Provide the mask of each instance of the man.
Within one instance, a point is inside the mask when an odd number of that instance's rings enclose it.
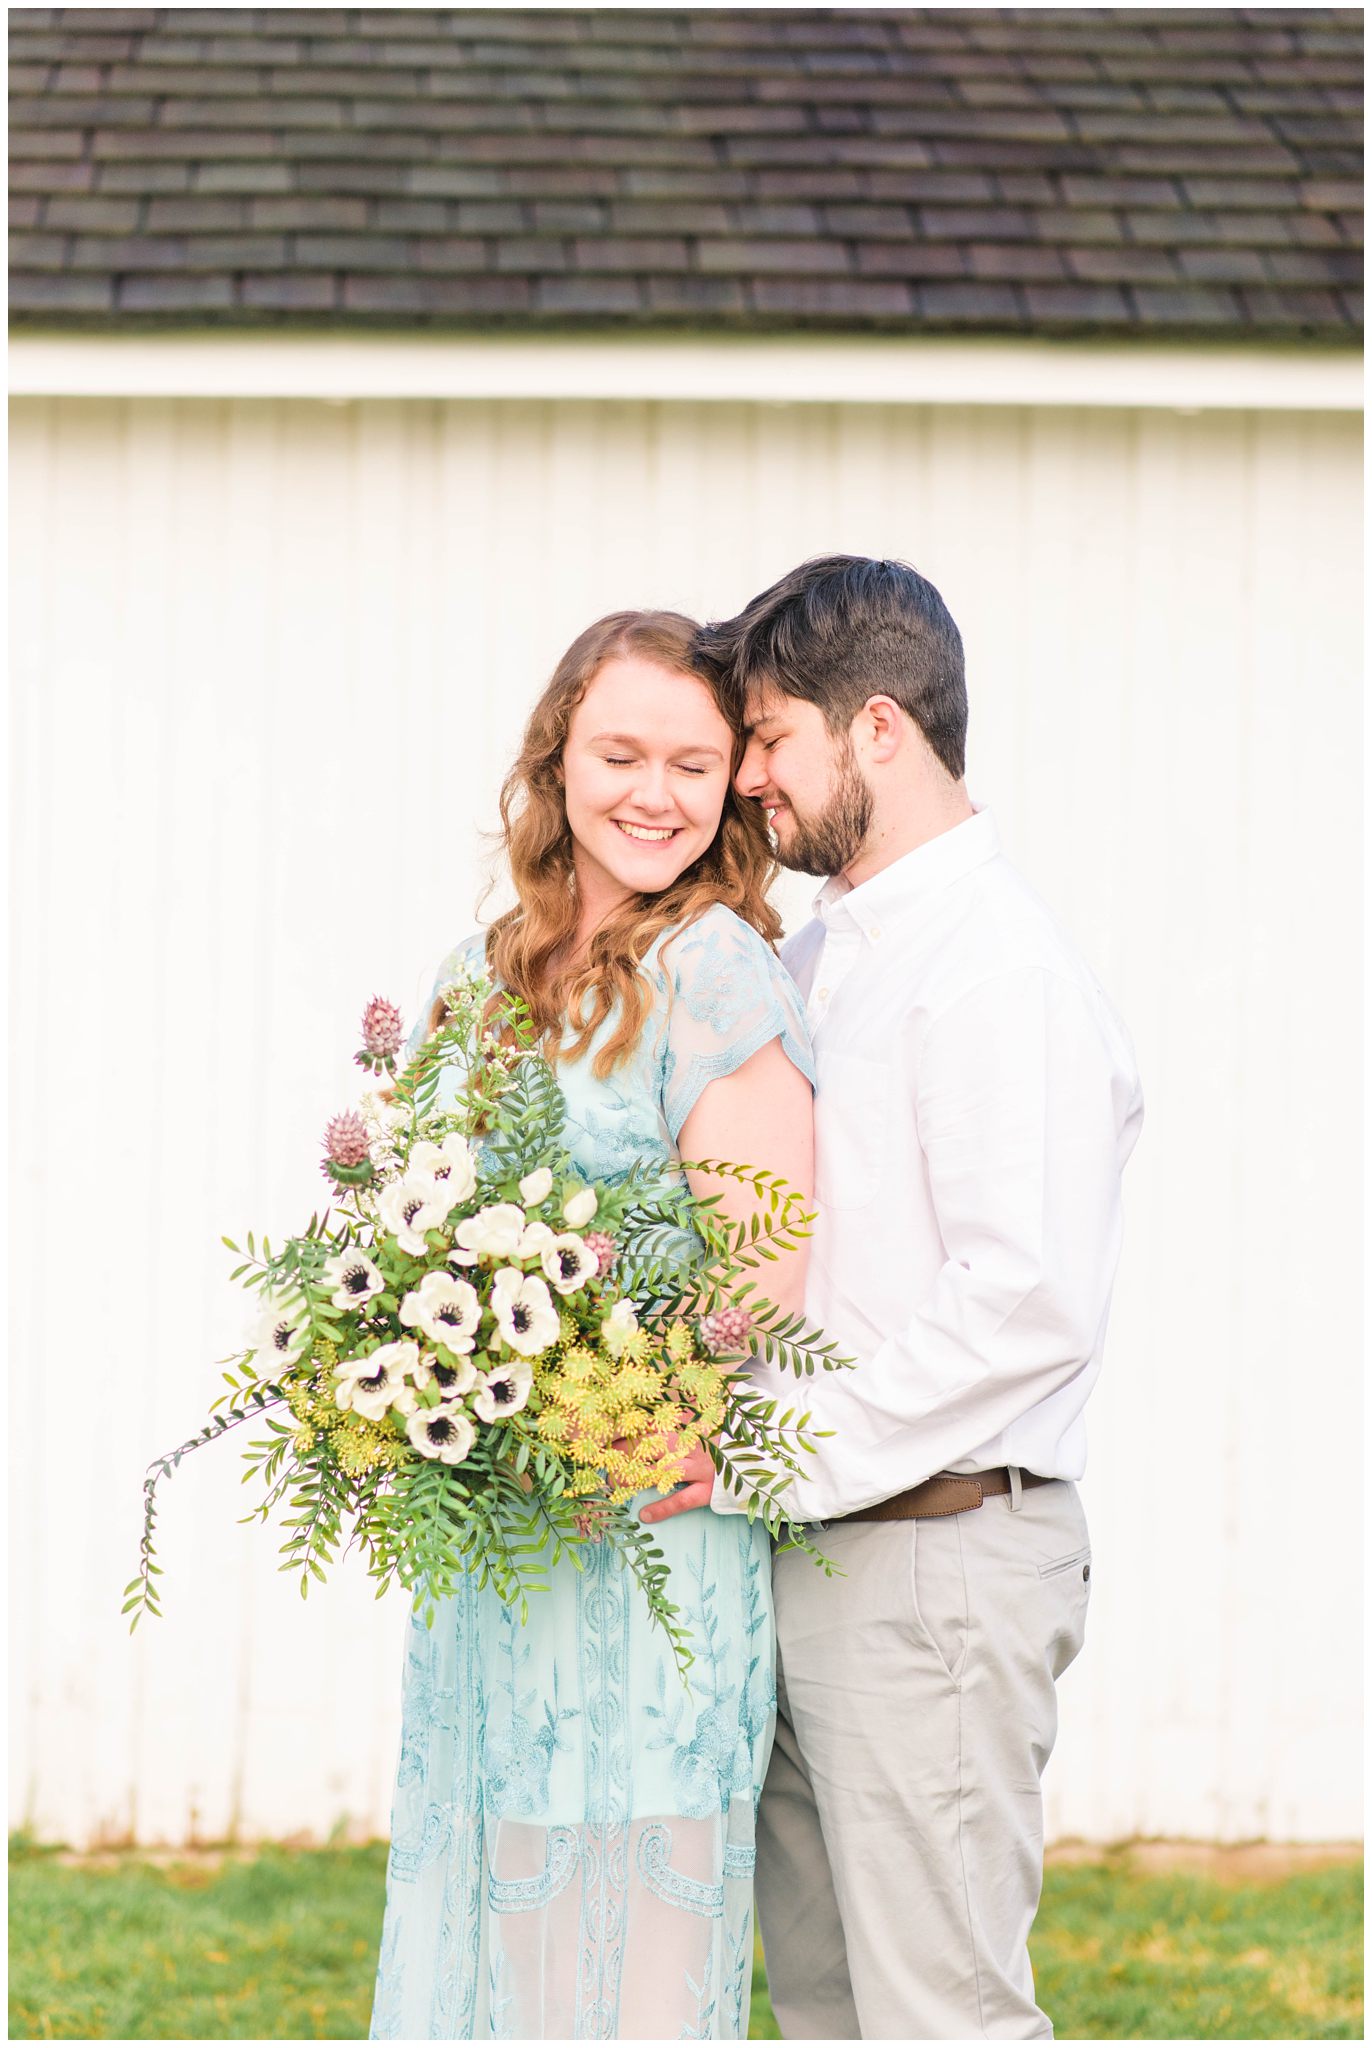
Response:
[[[825,1439],[816,1470],[785,1496],[843,1573],[828,1579],[796,1551],[777,1555],[778,1733],[759,1816],[758,1909],[773,2001],[786,2038],[1037,2038],[1053,2032],[1035,2000],[1027,1943],[1042,1883],[1041,1774],[1056,1737],[1055,1681],[1081,1648],[1089,1592],[1090,1544],[1075,1484],[1085,1464],[1084,1404],[1098,1373],[1121,1232],[1120,1177],[1138,1134],[1143,1107],[1129,1037],[1071,942],[1000,851],[991,814],[970,802],[963,777],[967,709],[961,637],[936,589],[908,566],[841,556],[810,561],[763,593],[708,641],[746,701],[749,739],[736,784],[766,808],[784,864],[829,879],[784,956],[806,999],[816,1058],[816,1228],[811,1241],[807,1309],[859,1367],[805,1384],[804,1399]],[[700,1453],[679,1493],[644,1514],[648,1520],[704,1504],[737,1512]]]

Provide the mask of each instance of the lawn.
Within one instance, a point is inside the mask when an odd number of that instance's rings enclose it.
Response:
[[[365,2038],[384,1886],[385,1847],[194,1856],[169,1860],[123,1855],[74,1860],[18,1841],[11,1845],[10,2038],[29,2038]],[[1362,1866],[1347,1861],[1254,1882],[1148,1867],[1121,1853],[1097,1863],[1050,1865],[1033,1947],[1040,1997],[1063,2038],[1360,2038]],[[754,1989],[751,2038],[778,2038],[759,1961]]]

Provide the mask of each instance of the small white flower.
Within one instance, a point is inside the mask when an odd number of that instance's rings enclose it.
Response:
[[[467,1392],[476,1384],[478,1375],[470,1359],[465,1355],[448,1364],[429,1354],[421,1355],[413,1376],[415,1386],[422,1389],[432,1381],[436,1382],[443,1400],[449,1401]]]
[[[548,1224],[536,1219],[527,1225],[521,1238],[516,1254],[520,1259],[541,1258],[546,1249],[556,1241],[555,1234]]]
[[[352,1411],[374,1422],[381,1421],[390,1407],[404,1398],[406,1375],[414,1373],[419,1361],[419,1347],[411,1339],[385,1344],[368,1354],[341,1363],[334,1398],[339,1409]]]
[[[550,1169],[543,1167],[532,1172],[519,1181],[519,1192],[522,1200],[528,1206],[536,1206],[546,1199],[553,1185],[553,1176]]]
[[[494,1423],[521,1410],[526,1404],[533,1385],[533,1368],[523,1361],[513,1360],[480,1376],[480,1387],[473,1397],[472,1407],[479,1418],[488,1423]]]
[[[601,1324],[601,1341],[612,1357],[620,1357],[630,1339],[637,1333],[639,1326],[635,1309],[631,1301],[622,1298],[616,1302]]]
[[[443,1226],[447,1212],[445,1197],[437,1192],[435,1183],[425,1175],[408,1175],[389,1184],[381,1194],[378,1204],[378,1217],[382,1228],[396,1239],[402,1250],[417,1258],[429,1250],[423,1233]]]
[[[598,1197],[594,1188],[583,1188],[567,1198],[563,1206],[563,1218],[574,1229],[581,1229],[594,1218],[598,1205]]]
[[[494,1275],[491,1305],[501,1337],[510,1348],[526,1356],[538,1355],[556,1341],[560,1328],[560,1320],[544,1281],[536,1275],[526,1275],[517,1268],[503,1268]]]
[[[384,1278],[372,1260],[358,1248],[351,1248],[326,1260],[323,1270],[323,1283],[332,1290],[331,1301],[333,1306],[341,1310],[359,1309],[384,1289]]]
[[[480,1257],[507,1258],[517,1254],[525,1226],[524,1212],[518,1205],[503,1203],[488,1206],[458,1224],[455,1234],[457,1246]]]
[[[449,1464],[459,1464],[467,1458],[475,1440],[475,1428],[469,1417],[454,1403],[444,1403],[434,1406],[418,1408],[407,1422],[407,1438],[423,1456]]]
[[[581,1237],[571,1232],[553,1238],[552,1244],[543,1250],[540,1261],[543,1270],[558,1293],[565,1296],[574,1293],[598,1273],[599,1267],[595,1253],[589,1250]]]
[[[425,1176],[435,1183],[440,1198],[446,1202],[447,1210],[469,1199],[476,1186],[476,1169],[467,1140],[459,1133],[450,1133],[438,1144],[425,1140],[418,1142],[410,1151],[408,1174]]]
[[[407,1292],[400,1304],[399,1319],[408,1326],[421,1330],[431,1343],[439,1344],[455,1355],[472,1351],[481,1313],[479,1297],[470,1283],[439,1270],[426,1273],[418,1288]]]
[[[385,1101],[379,1091],[365,1091],[359,1099],[358,1108],[368,1132],[370,1156],[374,1167],[380,1172],[395,1165],[395,1138],[408,1121],[407,1113],[393,1103]]]
[[[269,1369],[284,1369],[296,1363],[308,1347],[310,1330],[307,1306],[299,1295],[289,1294],[263,1295],[261,1314],[252,1346],[259,1359]]]

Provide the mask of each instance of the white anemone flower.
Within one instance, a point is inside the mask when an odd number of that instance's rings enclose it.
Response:
[[[555,1241],[555,1234],[549,1225],[538,1219],[526,1225],[515,1255],[521,1259],[541,1258],[543,1254]]]
[[[454,1206],[469,1199],[475,1189],[477,1176],[468,1141],[459,1133],[450,1133],[439,1144],[425,1139],[414,1146],[409,1157],[408,1174],[425,1176],[434,1182],[449,1211]]]
[[[424,1388],[432,1381],[437,1384],[443,1401],[449,1401],[467,1392],[476,1384],[478,1376],[475,1367],[467,1356],[461,1356],[450,1364],[424,1352],[413,1375],[415,1387]]]
[[[270,1368],[284,1369],[295,1364],[307,1349],[310,1339],[310,1324],[306,1305],[300,1296],[288,1293],[262,1296],[262,1311],[252,1346],[259,1360]]]
[[[600,1269],[595,1252],[590,1251],[581,1237],[573,1233],[565,1233],[555,1237],[550,1245],[543,1250],[540,1260],[541,1267],[557,1293],[566,1296],[578,1291],[588,1279],[595,1277]]]
[[[499,1203],[486,1207],[459,1223],[454,1234],[458,1247],[479,1257],[506,1258],[517,1255],[521,1239],[526,1226],[523,1210],[515,1204]]]
[[[333,1306],[343,1311],[359,1309],[384,1289],[384,1278],[372,1260],[358,1248],[351,1248],[326,1260],[322,1274],[324,1285],[332,1289],[331,1300]]]
[[[639,1329],[638,1319],[632,1302],[626,1299],[619,1299],[601,1323],[601,1340],[606,1350],[615,1358],[622,1356],[625,1347]]]
[[[446,1199],[427,1176],[407,1173],[402,1179],[391,1183],[384,1189],[378,1202],[377,1211],[381,1227],[396,1239],[402,1250],[417,1258],[429,1251],[423,1233],[441,1227],[447,1216]]]
[[[419,1329],[429,1341],[459,1355],[472,1350],[481,1315],[480,1299],[471,1284],[442,1271],[427,1272],[418,1288],[407,1292],[400,1303],[399,1318],[407,1326]]]
[[[418,1345],[410,1339],[384,1345],[364,1356],[341,1363],[334,1398],[339,1409],[352,1411],[374,1422],[381,1422],[390,1407],[403,1404],[406,1393],[406,1376],[414,1373],[419,1361]]]
[[[450,1464],[463,1463],[472,1448],[476,1433],[473,1423],[457,1404],[445,1402],[435,1406],[417,1408],[408,1420],[406,1433],[410,1442],[424,1457]]]
[[[560,1329],[560,1319],[544,1281],[538,1275],[527,1275],[516,1268],[503,1268],[494,1275],[491,1305],[501,1337],[510,1348],[526,1356],[534,1356],[548,1349],[557,1339]]]
[[[583,1188],[567,1198],[563,1206],[563,1216],[566,1223],[574,1229],[582,1229],[593,1218],[598,1207],[598,1197],[594,1188]]]
[[[533,1384],[533,1367],[522,1360],[512,1360],[480,1376],[480,1386],[472,1401],[473,1410],[482,1421],[493,1424],[520,1411],[527,1403]]]
[[[553,1176],[550,1169],[543,1167],[532,1172],[519,1181],[519,1191],[522,1201],[528,1206],[536,1206],[544,1201],[550,1192],[553,1184]]]

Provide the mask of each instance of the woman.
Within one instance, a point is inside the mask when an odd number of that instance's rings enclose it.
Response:
[[[677,1517],[655,1533],[672,1569],[672,1597],[689,1622],[695,1659],[687,1691],[629,1573],[593,1543],[531,1600],[528,1624],[469,1579],[429,1629],[412,1621],[373,2038],[744,2038],[748,2025],[754,1819],[774,1725],[774,1654],[768,1542],[760,1526],[705,1510]],[[812,1175],[811,1061],[799,997],[770,948],[780,926],[764,895],[774,871],[763,814],[732,789],[742,727],[695,651],[696,627],[675,613],[620,613],[589,627],[563,658],[531,718],[500,804],[517,907],[443,963],[440,987],[462,960],[479,962],[530,1006],[567,1097],[566,1145],[587,1176],[612,1177],[641,1160],[726,1159],[759,1164],[810,1194]],[[771,1294],[798,1308],[803,1288],[803,1249],[768,1270]],[[691,1185],[743,1215],[747,1195],[692,1172]]]

